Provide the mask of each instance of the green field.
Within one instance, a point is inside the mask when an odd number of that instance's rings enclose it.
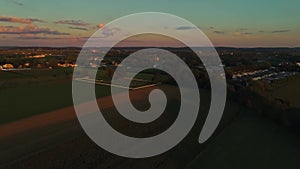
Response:
[[[39,114],[51,111],[72,105],[72,80],[71,82],[72,74],[72,69],[65,68],[67,69],[55,69],[51,70],[47,69],[39,70],[10,71],[0,71],[0,105],[1,109],[0,114],[0,124],[9,122]],[[97,98],[110,95],[110,88],[107,86],[96,85],[95,89]]]
[[[122,158],[106,152],[93,143],[85,134],[76,120],[58,124],[39,129],[10,138],[1,140],[0,167],[9,166],[13,168],[38,168],[49,166],[53,168],[71,168],[75,166],[79,168],[109,168],[124,169],[124,167],[151,169],[156,168],[163,169],[167,168],[178,169],[185,168],[188,163],[188,169],[200,168],[211,169],[228,168],[232,169],[249,168],[262,168],[300,168],[300,148],[299,143],[300,137],[290,130],[243,108],[231,100],[227,100],[226,108],[221,122],[214,136],[206,144],[199,144],[197,140],[209,107],[209,92],[201,89],[201,104],[198,119],[192,130],[184,140],[173,149],[157,157],[139,160]],[[51,111],[72,105],[72,95],[70,74],[62,70],[34,71],[12,73],[2,72],[3,78],[0,82],[18,82],[16,87],[7,87],[0,88],[0,124]],[[117,129],[123,129],[125,133],[130,135],[141,134],[146,131],[146,135],[154,131],[163,131],[161,124],[165,125],[169,124],[168,118],[161,118],[154,126],[135,126],[120,119],[113,108],[107,108],[108,118]],[[276,98],[283,98],[290,101],[292,105],[299,106],[299,92],[297,88],[300,84],[299,78],[292,78],[273,85],[272,95]],[[101,97],[110,95],[109,87],[96,84],[96,96]],[[167,109],[171,117],[175,116],[176,106],[181,105],[174,98]],[[134,106],[142,109],[147,107],[147,103],[143,102]],[[37,79],[37,83],[31,83],[25,86],[30,79]],[[140,78],[151,77],[144,74],[136,76]]]
[[[51,111],[65,107],[73,105],[72,96],[72,84],[70,80],[66,82],[60,82],[49,84],[41,84],[37,85],[25,86],[14,88],[8,88],[0,91],[0,105],[1,109],[0,118],[0,124],[20,119],[34,115]],[[96,93],[97,97],[101,97],[110,95],[110,88],[107,86],[96,85]]]
[[[0,167],[17,168],[78,168],[95,168],[104,169],[109,168],[120,169],[124,169],[124,166],[129,166],[126,168],[161,169],[182,169],[196,157],[199,153],[205,149],[206,144],[198,144],[199,133],[203,125],[209,106],[209,92],[201,89],[200,93],[202,99],[198,119],[192,130],[184,140],[170,151],[156,157],[143,159],[132,159],[124,158],[111,154],[100,148],[89,139],[80,126],[77,120],[57,124],[44,128],[34,130],[27,133],[21,134],[11,138],[0,140],[0,147],[3,151],[0,155]],[[179,107],[179,100],[173,98],[169,102],[164,116],[148,124],[134,124],[123,120],[113,107],[103,110],[106,118],[112,126],[118,130],[130,136],[138,135],[143,136],[155,135],[162,132],[171,125],[176,118]],[[229,101],[226,107],[225,114],[217,133],[221,132],[221,129],[225,127],[239,111],[239,107],[235,104]],[[147,102],[141,101],[137,101],[134,105],[139,109],[143,110],[148,106]],[[170,90],[171,86],[160,86],[174,95],[174,90]],[[25,142],[27,144],[21,144]]]
[[[194,159],[192,163],[190,163],[186,169],[242,169],[267,169],[265,168],[280,169],[286,168],[291,169],[298,169],[300,165],[300,144],[299,146],[300,137],[289,129],[274,123],[269,120],[256,115],[252,112],[244,112],[218,136],[216,138],[207,148]]]
[[[277,98],[283,99],[287,101],[294,107],[300,108],[300,89],[299,91],[300,83],[300,78],[299,76],[295,76],[281,82],[278,82],[274,84],[274,87],[270,93],[272,97]]]
[[[62,68],[58,69],[40,69],[22,70],[16,70],[0,71],[1,82],[3,80],[10,80],[22,78],[23,79],[34,78],[38,79],[42,79],[48,77],[54,77],[66,75],[70,75],[73,71],[73,69],[71,68]]]
[[[10,122],[27,117],[51,111],[72,105],[72,75],[73,69],[69,68],[62,68],[60,69],[40,69],[12,71],[0,71],[0,105],[1,109],[0,114],[0,124]],[[95,90],[97,98],[98,98],[110,95],[110,86],[96,85]],[[147,80],[151,80],[153,75],[145,73],[141,73],[136,76],[136,78]],[[98,75],[103,76],[103,71],[98,71]],[[148,83],[136,81],[137,84],[148,84]]]
[[[31,86],[31,85],[35,86],[38,84],[47,84],[61,82],[67,81],[71,79],[72,75],[73,69],[69,68],[62,68],[60,69],[42,69],[22,70],[18,70],[0,71],[0,92],[6,89],[7,88],[13,88],[25,86]]]

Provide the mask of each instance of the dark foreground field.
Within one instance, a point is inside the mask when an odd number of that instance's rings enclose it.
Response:
[[[31,117],[1,126],[0,130],[11,125],[15,130],[10,130],[9,134],[5,135],[5,131],[0,134],[0,146],[1,150],[0,157],[0,168],[47,168],[68,168],[131,169],[135,168],[156,169],[211,168],[228,168],[232,169],[247,168],[298,168],[300,157],[300,148],[299,144],[300,138],[293,132],[266,119],[261,118],[229,101],[227,105],[223,119],[214,137],[207,143],[200,145],[197,140],[206,113],[200,113],[198,121],[186,139],[173,149],[159,156],[145,159],[130,159],[124,158],[111,154],[100,148],[96,144],[91,141],[81,128],[76,118],[74,110],[70,107],[47,113]],[[104,109],[105,117],[118,129],[126,128],[126,130],[121,131],[131,135],[139,134],[144,135],[152,135],[165,129],[170,123],[170,119],[175,119],[176,114],[167,114],[167,118],[161,118],[150,126],[144,126],[134,127],[129,123],[123,122],[117,114],[115,109],[110,102],[110,97],[104,97],[98,101],[107,104]],[[143,109],[148,106],[145,102],[146,97],[151,88],[135,91],[133,102],[139,109]],[[168,112],[176,112],[178,103],[177,96],[172,91],[173,86],[159,86],[165,91],[173,96],[169,107],[167,107]],[[208,91],[201,91],[202,103],[201,112],[207,111],[208,107]],[[27,128],[30,124],[35,124],[35,126]]]
[[[84,133],[76,119],[75,113],[72,107],[70,107],[47,113],[30,117],[14,122],[6,124],[0,126],[0,139],[1,145],[0,162],[1,168],[123,168],[183,168],[197,156],[200,151],[204,149],[205,145],[199,145],[197,141],[200,130],[206,113],[199,114],[199,121],[195,126],[193,130],[187,138],[179,145],[175,149],[156,157],[145,159],[137,160],[122,158],[106,152],[93,143]],[[124,121],[117,114],[109,97],[101,98],[99,105],[103,104],[105,113],[108,120],[115,128],[123,130],[126,134],[131,135],[149,136],[164,131],[176,117],[176,112],[178,108],[178,96],[176,92],[177,89],[172,86],[158,86],[162,89],[170,96],[170,101],[167,106],[166,115],[156,121],[148,126],[136,126]],[[140,109],[145,109],[148,105],[146,101],[149,93],[153,88],[146,88],[148,89],[137,90],[131,95],[134,104]],[[235,113],[238,113],[238,107],[227,107],[227,115],[233,117]],[[202,103],[201,112],[207,112],[209,99],[203,99]],[[209,97],[207,91],[203,90],[201,97],[205,98]],[[228,123],[229,120],[224,120],[223,123]]]
[[[200,168],[209,169],[254,169],[281,169],[285,168],[294,169],[298,169],[300,165],[300,144],[299,146],[300,137],[289,129],[275,124],[267,119],[263,119],[260,117],[255,115],[251,112],[244,112],[231,124],[223,131],[216,138],[207,148],[194,159],[192,163],[188,165],[187,169],[196,169]]]
[[[297,169],[300,165],[300,136],[292,130],[257,114],[237,104],[229,98],[227,101],[224,116],[215,134],[208,142],[200,145],[197,141],[209,107],[210,95],[208,90],[201,90],[201,107],[197,121],[189,135],[178,145],[173,149],[159,156],[145,159],[130,159],[117,156],[109,153],[99,147],[85,134],[76,118],[76,115],[72,106],[71,82],[63,70],[58,73],[50,71],[49,78],[54,74],[58,75],[60,80],[56,78],[52,81],[37,79],[43,81],[47,83],[21,85],[15,88],[1,88],[0,151],[0,168],[19,169],[30,169],[35,168],[50,169],[63,168],[67,169],[72,168],[84,169],[88,168],[111,169],[133,169],[137,168],[150,169],[178,169],[187,168],[222,169],[259,168],[263,169],[270,168],[282,168]],[[141,136],[145,137],[155,135],[162,132],[169,127],[176,118],[180,103],[176,87],[167,85],[156,86],[165,91],[169,97],[166,111],[162,117],[148,125],[137,125],[124,120],[120,117],[112,103],[108,87],[98,85],[96,88],[99,104],[103,109],[105,117],[115,129],[131,136]],[[133,91],[131,98],[136,108],[143,110],[149,107],[147,100],[149,92],[156,87]],[[31,78],[17,82],[21,84],[28,83],[28,79],[35,80]],[[285,92],[279,90],[276,97],[281,97]],[[290,95],[298,92],[289,92]],[[289,89],[288,85],[282,85]],[[37,71],[32,73],[39,74]]]

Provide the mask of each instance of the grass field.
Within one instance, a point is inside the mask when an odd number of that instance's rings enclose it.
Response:
[[[72,84],[70,80],[65,82],[60,82],[49,84],[41,84],[28,86],[24,86],[13,88],[8,88],[0,91],[0,105],[1,109],[0,118],[0,124],[13,121],[34,115],[51,111],[65,107],[73,105],[72,96]],[[110,88],[107,86],[96,85],[96,94],[98,98],[101,97],[110,95]]]
[[[202,100],[198,120],[189,135],[178,145],[170,151],[159,156],[146,159],[130,159],[124,158],[108,153],[93,143],[84,133],[77,120],[54,125],[45,128],[41,128],[21,134],[11,138],[0,140],[0,147],[3,151],[0,155],[0,168],[7,166],[13,168],[91,168],[109,168],[122,169],[126,168],[163,169],[168,168],[177,169],[181,169],[199,154],[206,146],[198,143],[199,132],[204,122],[209,105],[209,91],[201,90],[201,96]],[[149,124],[133,124],[127,121],[124,121],[114,108],[108,108],[103,111],[110,124],[116,129],[130,136],[138,135],[143,136],[155,135],[164,131],[176,118],[179,104],[177,99],[171,99],[163,116]],[[233,104],[228,104],[224,117],[220,126],[223,127],[239,112],[239,107]],[[148,103],[144,101],[138,101],[133,103],[137,109],[142,110],[148,107]],[[164,87],[170,94],[174,94],[174,90],[170,90],[171,86]],[[147,96],[142,98],[147,101]]]
[[[71,68],[61,68],[59,69],[38,69],[20,70],[16,70],[0,71],[0,74],[1,80],[9,80],[21,78],[23,79],[34,78],[41,79],[47,77],[54,77],[66,75],[70,75],[73,71],[73,69]]]
[[[4,71],[0,71],[0,105],[1,109],[0,114],[0,124],[10,122],[35,115],[51,111],[72,105],[72,73],[73,69],[69,68],[63,68],[59,69],[44,69],[22,70]],[[110,95],[110,86],[96,85],[95,90],[97,98]],[[135,77],[145,80],[151,80],[153,75],[144,73],[138,75]],[[136,84],[147,84],[149,83],[136,81]],[[99,71],[97,75],[104,76],[102,71]]]
[[[3,71],[0,71],[0,109],[1,107],[0,116],[0,124],[10,122],[35,115],[51,111],[65,107],[73,105],[72,96],[72,73],[73,69],[69,68],[62,68],[60,69],[43,69]],[[96,85],[95,87],[95,91],[97,98],[98,98],[110,95],[110,86]]]
[[[23,70],[18,70],[0,71],[0,92],[5,90],[8,88],[16,88],[26,86],[35,86],[39,84],[51,84],[61,82],[69,81],[72,77],[72,71],[74,71],[70,68],[62,68],[60,69],[43,69]]]
[[[209,145],[207,149],[200,154],[198,156],[186,169],[242,169],[264,169],[268,168],[277,169],[287,168],[292,169],[298,169],[300,165],[300,144],[299,146],[300,137],[289,129],[278,125],[267,119],[257,116],[250,112],[244,112],[230,125]]]
[[[241,114],[240,106],[228,100],[223,118],[215,135],[209,142],[201,145],[197,142],[209,105],[209,92],[204,90],[201,93],[201,105],[197,123],[187,137],[175,148],[160,156],[141,160],[131,159],[125,159],[106,152],[93,143],[85,134],[76,120],[57,124],[41,128],[6,139],[0,140],[0,167],[19,168],[103,168],[127,169],[125,168],[163,169],[167,168],[178,169],[185,168],[188,163],[188,169],[199,168],[228,168],[232,169],[247,168],[292,168],[299,168],[300,154],[299,137],[291,131],[268,120],[245,111]],[[26,78],[22,75],[13,73],[14,79],[28,79],[34,76],[42,82],[30,85],[23,85],[16,87],[0,88],[0,124],[51,111],[72,105],[71,80],[66,78],[64,70],[55,74],[60,78],[50,82],[41,80],[41,78],[53,77],[53,71],[48,72],[27,72]],[[163,132],[161,124],[165,125],[170,123],[166,116],[157,121],[156,125],[135,127],[130,123],[121,121],[114,108],[107,108],[108,118],[117,129],[125,129],[124,133],[129,135],[140,134],[146,131],[146,135],[153,134],[158,131]],[[296,96],[297,92],[286,93],[286,89],[296,90],[299,79],[293,79],[278,85],[274,96],[288,99]],[[96,84],[96,96],[101,97],[110,95],[109,87]],[[168,110],[173,118],[179,104],[176,100],[171,100]],[[136,105],[138,109],[143,109],[149,105],[145,102]],[[9,81],[9,76],[4,80]],[[167,85],[166,89],[171,89]]]
[[[274,88],[270,93],[274,98],[279,98],[283,99],[287,101],[294,107],[300,108],[300,89],[299,91],[300,83],[300,77],[298,76],[296,76],[288,79],[282,82],[275,83],[275,87]]]

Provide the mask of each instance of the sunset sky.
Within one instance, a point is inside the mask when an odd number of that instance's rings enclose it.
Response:
[[[210,39],[215,46],[252,47],[300,47],[300,0],[291,0],[287,1],[281,0],[229,0],[225,1],[211,0],[192,0],[188,1],[170,0],[161,0],[153,1],[139,0],[135,1],[115,0],[74,0],[70,1],[56,0],[0,0],[0,46],[82,46],[88,37],[92,35],[98,28],[122,16],[139,12],[163,12],[173,14],[188,20],[201,29]],[[118,28],[110,33],[123,30]]]

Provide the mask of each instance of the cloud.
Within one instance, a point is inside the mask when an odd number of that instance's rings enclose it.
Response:
[[[88,29],[89,28],[79,27],[74,27],[70,26],[69,29],[82,30],[87,31]]]
[[[120,28],[115,28],[117,27],[111,28],[106,27],[102,29],[102,36],[103,34],[102,38],[104,38],[108,37],[113,36],[118,32],[120,31]]]
[[[280,33],[286,33],[292,31],[288,29],[284,29],[282,30],[272,30],[274,31],[260,30],[257,32],[261,33],[275,33],[273,34]]]
[[[290,32],[290,30],[275,30],[270,33],[283,33]]]
[[[76,26],[87,26],[90,24],[80,20],[61,20],[59,21],[54,22],[57,24],[64,24]]]
[[[47,23],[47,22],[41,19],[33,18],[29,18],[30,21],[34,22]]]
[[[20,23],[29,24],[33,23],[31,22],[33,21],[27,18],[10,17],[4,16],[0,16],[0,21],[5,22]]]
[[[213,33],[218,34],[225,34],[225,32],[223,31],[213,31]]]
[[[14,4],[19,6],[23,6],[24,4],[16,0],[10,0],[9,2],[13,3]]]
[[[56,35],[69,35],[69,33],[65,33],[54,30],[52,30],[49,28],[40,28],[32,24],[25,26],[0,26],[0,34],[33,34]]]
[[[194,29],[197,27],[185,26],[179,26],[175,28],[177,29],[175,30],[189,30]]]
[[[40,19],[32,18],[26,18],[12,17],[4,16],[0,16],[0,21],[3,22],[18,23],[28,24],[32,24],[34,22],[41,22],[45,23],[46,22]]]
[[[245,32],[237,31],[233,33],[235,34],[234,35],[240,36],[241,35],[252,35],[254,33],[250,32]]]

